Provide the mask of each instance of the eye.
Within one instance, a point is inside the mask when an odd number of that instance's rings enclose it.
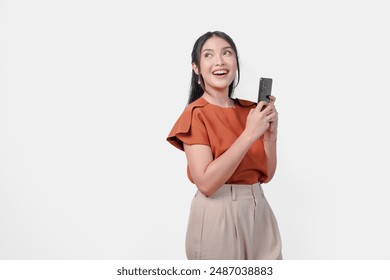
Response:
[[[228,50],[227,50],[222,54],[227,55],[229,56],[232,55],[232,51]]]
[[[212,54],[210,53],[205,53],[204,56],[206,58],[212,57]]]

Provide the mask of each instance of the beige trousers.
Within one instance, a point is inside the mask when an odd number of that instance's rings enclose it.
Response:
[[[281,239],[276,219],[264,195],[261,185],[259,183],[251,185],[239,185],[225,184],[215,193],[211,196],[207,197],[198,191],[192,201],[186,237],[186,253],[188,259],[206,259],[210,260],[245,259],[265,259],[269,260],[282,259],[281,248]]]

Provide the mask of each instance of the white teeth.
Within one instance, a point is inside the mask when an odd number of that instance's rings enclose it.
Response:
[[[225,70],[216,70],[218,71],[214,71],[213,74],[222,75],[223,74],[227,74],[227,71]]]

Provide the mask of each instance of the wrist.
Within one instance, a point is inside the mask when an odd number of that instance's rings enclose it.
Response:
[[[249,145],[253,144],[253,143],[256,139],[250,134],[252,133],[250,133],[245,130],[244,130],[242,134],[241,133],[241,137],[245,142],[249,143]]]
[[[277,140],[277,130],[276,132],[272,132],[272,133],[269,132],[264,134],[262,138],[263,142],[276,142]]]
[[[269,138],[269,139],[267,138],[263,138],[262,142],[263,140],[263,142],[276,143],[277,142],[277,138]]]

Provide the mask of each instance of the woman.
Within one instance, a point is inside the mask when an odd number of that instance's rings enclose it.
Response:
[[[192,80],[188,105],[173,127],[167,139],[174,146],[185,151],[188,163],[187,173],[190,181],[196,185],[198,190],[192,202],[186,238],[186,253],[188,259],[281,259],[281,241],[276,219],[265,197],[260,184],[269,182],[275,173],[276,165],[276,147],[278,116],[275,106],[275,98],[271,96],[270,103],[262,102],[256,103],[231,97],[240,76],[237,49],[232,39],[223,32],[216,31],[204,33],[195,43],[192,53]]]

